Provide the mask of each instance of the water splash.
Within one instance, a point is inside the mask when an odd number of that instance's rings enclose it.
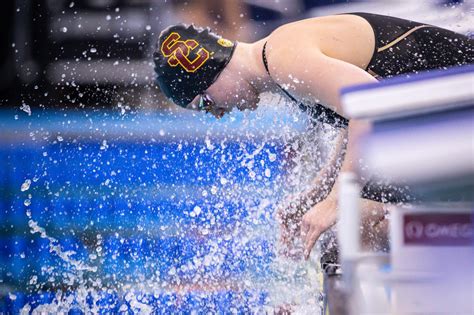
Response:
[[[219,312],[219,301],[228,299],[236,311],[244,309],[253,313],[274,311],[289,308],[295,312],[315,314],[321,307],[320,272],[315,254],[310,261],[294,260],[279,255],[279,227],[275,220],[274,208],[288,196],[306,188],[329,155],[328,148],[336,137],[334,131],[322,125],[311,125],[305,116],[278,96],[264,95],[260,108],[254,113],[236,113],[243,116],[238,134],[230,132],[228,126],[235,121],[235,113],[219,122],[203,117],[210,128],[202,138],[182,137],[169,145],[172,150],[158,153],[150,146],[139,146],[142,155],[117,148],[117,140],[123,139],[100,132],[93,150],[87,149],[87,144],[63,131],[50,132],[51,141],[59,152],[42,149],[41,157],[55,168],[76,153],[83,156],[78,167],[72,159],[59,178],[49,176],[52,171],[45,166],[33,179],[52,199],[53,206],[40,213],[27,210],[29,231],[48,241],[49,252],[59,258],[59,262],[49,261],[42,268],[46,281],[35,275],[27,280],[33,291],[54,283],[54,295],[49,303],[25,305],[24,311],[65,312],[76,309],[92,313],[109,308],[112,312],[131,311],[146,313],[159,309],[190,310],[205,306],[211,311]],[[191,170],[201,170],[193,179],[195,186],[166,185],[158,180],[145,182],[142,166],[126,168],[126,162],[132,164],[150,162],[147,174],[153,177],[156,170],[170,167],[169,161],[180,155],[185,162],[191,155],[195,156],[172,177],[175,181]],[[71,235],[80,238],[86,248],[86,255],[75,249],[66,249],[60,245],[60,238]],[[267,111],[275,111],[275,106],[288,113],[287,118],[277,113],[272,120],[275,128],[256,133],[268,119]],[[152,201],[158,198],[171,202],[178,212],[165,214]],[[173,131],[161,125],[155,133],[145,134],[154,143],[157,136],[173,139]],[[39,187],[25,207],[33,209],[42,192]],[[49,219],[65,218],[58,231],[48,226]],[[80,182],[81,177],[97,178],[99,188]],[[31,180],[22,184],[22,193],[30,190]],[[77,221],[84,231],[71,228],[70,222]],[[290,127],[291,123],[306,126],[303,130]],[[131,129],[120,122],[120,133]],[[90,118],[91,126],[99,123],[97,118]],[[123,155],[124,163],[113,162]],[[76,167],[84,173],[71,172]],[[48,212],[51,218],[41,219]],[[135,129],[128,136],[140,132]],[[74,199],[75,206],[67,206]],[[175,250],[175,256],[166,256]],[[138,118],[125,117],[130,121]]]
[[[24,103],[23,103],[20,108],[20,110],[21,110],[28,114],[28,116],[32,116],[30,115],[32,114],[30,106]]]
[[[28,225],[30,228],[30,233],[35,234],[39,234],[41,238],[47,239],[49,242],[49,246],[50,252],[56,255],[61,258],[63,262],[65,262],[73,267],[75,271],[85,271],[96,272],[98,267],[93,267],[86,264],[81,261],[77,260],[72,257],[77,253],[71,250],[67,251],[62,250],[58,240],[55,238],[48,236],[45,229],[39,225],[36,221],[32,220],[31,211],[27,210],[26,214],[28,218]]]

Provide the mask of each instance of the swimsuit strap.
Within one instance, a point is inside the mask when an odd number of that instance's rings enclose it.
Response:
[[[298,100],[285,89],[277,83],[275,82],[280,90],[292,101],[298,104],[298,106],[303,112],[307,112],[309,114],[315,119],[322,122],[327,123],[335,127],[340,128],[344,128],[348,126],[348,119],[340,115],[334,111],[326,107],[321,104],[315,104],[314,106],[310,106]],[[269,69],[268,62],[266,56],[266,41],[262,50],[262,58],[264,66],[268,74],[271,76]]]

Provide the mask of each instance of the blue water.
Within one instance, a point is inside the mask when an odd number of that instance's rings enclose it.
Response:
[[[243,128],[245,117],[236,115],[216,124],[208,117],[155,114],[122,116],[114,113],[47,111],[32,115],[3,111],[0,116],[2,130],[0,154],[0,283],[1,293],[0,312],[17,312],[28,303],[31,309],[53,303],[59,292],[70,297],[70,311],[80,313],[89,310],[112,312],[138,310],[127,297],[133,291],[133,301],[148,305],[154,312],[187,312],[192,310],[245,312],[266,304],[268,292],[261,288],[242,284],[242,279],[263,282],[272,274],[270,267],[275,255],[276,232],[273,212],[275,204],[281,194],[278,188],[285,174],[284,142],[268,133],[268,126],[275,121],[275,117],[260,117],[257,124],[248,124]],[[78,271],[74,264],[62,258],[50,248],[57,244],[62,252],[70,252],[71,259],[92,267],[97,271]],[[47,237],[42,237],[29,226],[30,220],[46,230]],[[74,302],[76,293],[84,289],[93,291]],[[31,181],[30,188],[22,192],[20,188],[27,179]],[[280,115],[281,121],[291,119]],[[251,232],[262,229],[268,233]],[[129,285],[140,288],[131,290]]]

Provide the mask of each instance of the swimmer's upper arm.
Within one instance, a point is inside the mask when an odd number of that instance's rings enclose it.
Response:
[[[364,70],[352,64],[325,55],[318,46],[317,41],[304,40],[301,36],[297,36],[288,44],[289,33],[285,35],[282,31],[270,37],[267,46],[267,58],[271,74],[274,80],[296,97],[320,103],[327,106],[342,115],[343,113],[340,102],[339,93],[342,88],[353,85],[378,81]]]

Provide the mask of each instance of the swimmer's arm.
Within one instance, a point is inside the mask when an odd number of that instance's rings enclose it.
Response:
[[[338,172],[341,168],[341,166],[345,152],[346,145],[347,130],[343,130],[338,135],[335,144],[330,153],[329,158],[310,183],[307,189],[289,198],[282,206],[282,212],[288,212],[293,213],[297,212],[297,216],[301,216],[306,212],[308,208],[325,199],[331,191],[336,180]],[[294,208],[290,211],[288,211],[289,208]]]
[[[275,54],[275,58],[280,61],[272,64],[285,64],[278,72],[277,83],[288,86],[290,92],[298,96],[313,99],[320,104],[330,104],[330,108],[343,115],[342,106],[339,93],[342,88],[358,84],[379,82],[361,68],[357,66],[325,55],[315,47],[307,47],[296,44],[289,48],[281,49],[279,54]],[[304,239],[306,259],[309,254],[320,234],[326,230],[335,223],[337,218],[338,179],[327,197],[315,206],[303,217],[302,228],[302,235]],[[347,132],[347,149],[341,169],[342,172],[354,172],[357,167],[358,156],[357,143],[360,136],[370,130],[371,124],[365,121],[350,120]],[[299,59],[298,63],[291,62],[285,61]],[[382,203],[370,202],[382,207]],[[366,184],[361,181],[361,185]]]
[[[298,232],[302,217],[313,206],[327,197],[331,190],[337,177],[337,174],[341,166],[341,160],[345,153],[347,130],[345,129],[338,133],[335,143],[331,150],[329,158],[318,173],[311,182],[307,189],[286,199],[277,209],[277,217],[281,224],[281,239],[283,252],[287,254],[291,252],[293,241],[298,236]]]
[[[331,191],[325,199],[316,205],[303,217],[302,226],[302,234],[304,239],[305,249],[305,258],[308,259],[312,248],[319,237],[322,233],[335,224],[337,219],[338,203],[339,177],[333,186]],[[358,162],[358,149],[356,145],[359,139],[362,135],[370,130],[371,124],[365,121],[352,120],[349,122],[346,154],[339,174],[346,172],[354,172]],[[368,204],[372,207],[382,209],[384,208],[384,204],[376,201],[368,200],[361,198],[361,205]],[[365,185],[366,180],[359,178],[359,182],[362,186]]]
[[[347,130],[342,130],[338,135],[334,146],[331,151],[330,156],[327,162],[323,168],[317,175],[312,182],[310,187],[306,194],[306,198],[311,201],[311,205],[313,205],[319,201],[325,199],[331,191],[337,177],[337,175],[342,166],[342,162],[344,158],[346,150]]]
[[[281,85],[288,89],[290,93],[300,98],[310,99],[318,103],[325,104],[343,116],[342,106],[339,93],[342,88],[365,83],[377,83],[378,81],[359,66],[325,55],[317,45],[310,41],[296,41],[289,45],[281,43],[283,39],[273,35],[267,43],[267,58],[269,62],[270,73],[274,74],[274,80]],[[341,171],[354,171],[355,167],[353,162],[356,152],[355,143],[362,133],[370,129],[370,124],[362,121],[350,120],[348,131],[347,153]]]
[[[338,205],[339,177],[333,186],[331,191],[325,199],[313,207],[303,216],[301,230],[301,234],[303,238],[304,246],[304,253],[305,259],[308,259],[312,249],[315,243],[322,233],[335,224],[337,219]],[[359,137],[370,129],[371,125],[363,121],[350,120],[348,130],[348,139],[346,153],[340,174],[343,172],[353,172],[357,165],[358,158],[356,142]],[[369,203],[374,208],[383,209],[384,205],[378,202],[361,198],[361,205]],[[366,180],[359,178],[361,186],[365,185]]]
[[[310,80],[308,85],[303,84],[299,91],[306,92],[313,88],[317,100],[324,104],[333,104],[332,109],[342,115],[342,108],[339,95],[340,89],[351,85],[374,82],[379,82],[360,68],[351,64],[325,56],[321,56],[321,54],[316,54],[316,61],[309,66],[303,73],[316,72],[317,67],[320,67],[323,74],[319,76],[320,80],[311,79],[307,76],[303,76],[303,80]],[[337,202],[338,198],[338,184],[339,180],[337,179],[331,191],[325,199],[316,205],[304,215],[302,222],[301,235],[302,233],[305,250],[305,258],[308,259],[311,251],[316,241],[323,232],[336,223],[338,206]],[[352,119],[349,123],[347,131],[347,144],[346,153],[342,163],[341,172],[355,172],[359,158],[357,143],[361,136],[370,131],[371,126],[370,122]],[[383,208],[383,204],[373,201],[369,201],[373,207]],[[359,178],[361,186],[365,185],[365,179]],[[366,199],[361,202],[369,202]]]
[[[302,44],[296,43],[290,47],[284,47],[280,46],[275,48],[269,57],[270,65],[281,65],[280,67],[273,69],[276,73],[276,81],[282,85],[288,87],[289,91],[300,97],[313,99],[314,101],[322,104],[326,104],[342,116],[343,112],[339,94],[341,89],[353,85],[378,82],[377,80],[360,67],[347,62],[336,59],[326,55],[314,44],[306,42]],[[353,172],[356,168],[355,162],[357,153],[356,143],[359,137],[370,129],[370,123],[363,121],[351,120],[348,127],[347,148],[347,152],[342,166],[341,171],[346,172]],[[302,61],[295,63],[295,59]],[[336,184],[334,188],[338,188]]]
[[[369,132],[372,126],[370,122],[362,120],[351,119],[349,123],[347,135],[347,141],[346,154],[342,157],[343,161],[339,174],[346,172],[355,172],[358,167],[360,153],[357,144],[360,138],[365,134]],[[327,198],[335,204],[338,197],[339,178],[337,178],[332,188],[332,189]],[[359,178],[359,182],[361,186],[365,185],[367,181],[363,178]]]

